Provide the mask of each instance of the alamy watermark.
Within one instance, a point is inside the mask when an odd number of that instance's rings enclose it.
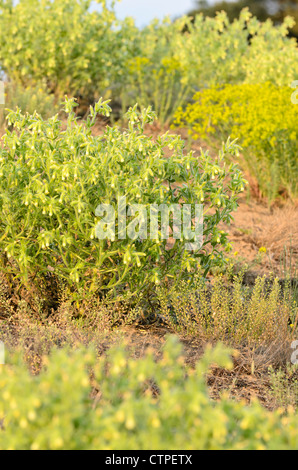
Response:
[[[137,204],[127,205],[126,196],[119,196],[118,201],[117,212],[112,204],[101,204],[96,208],[95,215],[102,218],[96,225],[95,235],[99,240],[107,239],[111,241],[128,239],[141,241],[146,239],[159,240],[167,240],[171,238],[175,240],[184,240],[186,250],[191,251],[196,251],[200,249],[203,243],[203,204],[148,204],[150,205]]]

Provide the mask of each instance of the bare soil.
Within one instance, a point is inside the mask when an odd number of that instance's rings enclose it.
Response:
[[[273,274],[283,278],[289,275],[293,278],[298,277],[298,208],[289,204],[282,207],[269,207],[265,204],[252,199],[248,202],[244,196],[240,201],[239,208],[233,215],[234,220],[230,226],[224,226],[229,234],[229,239],[233,245],[234,258],[243,263],[247,263],[250,272],[256,276]]]

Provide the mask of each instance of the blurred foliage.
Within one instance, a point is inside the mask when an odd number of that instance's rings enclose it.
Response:
[[[283,21],[286,16],[290,16],[293,17],[296,23],[290,31],[297,39],[298,37],[298,0],[276,0],[276,11],[272,16],[273,21],[280,23]]]
[[[211,4],[206,0],[199,0],[196,7],[188,15],[194,16],[202,12],[204,16],[215,17],[217,12],[224,11],[226,12],[230,21],[232,21],[238,18],[242,9],[247,7],[250,11],[258,20],[263,21],[267,19],[269,15],[267,6],[268,2],[263,0],[251,0],[229,1],[216,2]]]
[[[243,8],[248,7],[252,14],[261,21],[265,21],[269,18],[272,19],[275,24],[280,24],[288,16],[293,17],[296,23],[290,30],[290,34],[298,38],[298,0],[249,0],[227,1],[218,1],[215,3],[211,4],[206,0],[200,0],[196,2],[198,6],[192,10],[189,14],[191,16],[201,13],[205,16],[211,17],[215,17],[217,11],[225,11],[228,15],[230,22],[238,18],[240,13]]]
[[[129,21],[129,31],[127,32],[126,21],[118,22],[112,9],[108,8],[106,0],[97,0],[100,7],[97,11],[90,11],[91,0],[21,0],[15,4],[9,0],[0,0],[0,30],[6,32],[0,36],[0,61],[1,67],[10,79],[20,83],[24,86],[44,80],[51,92],[60,97],[67,93],[73,96],[82,96],[91,102],[105,94],[123,68],[122,64],[128,52],[127,48],[131,41],[129,35],[133,35],[133,27]]]
[[[207,86],[225,83],[251,83],[267,81],[280,85],[288,85],[298,77],[298,53],[296,41],[287,37],[289,29],[293,26],[293,21],[287,17],[279,26],[274,27],[271,21],[261,22],[245,8],[238,12],[236,20],[232,21],[226,13],[221,12],[213,18],[197,15],[194,21],[186,16],[173,22],[166,18],[162,21],[155,20],[141,30],[136,27],[132,17],[121,21],[117,19],[113,8],[103,0],[98,0],[99,6],[95,12],[90,10],[91,0],[21,0],[16,4],[2,0],[0,4],[0,29],[6,33],[0,36],[0,67],[9,79],[25,87],[34,86],[42,81],[56,97],[62,97],[65,93],[79,98],[86,105],[93,104],[101,97],[113,99],[124,114],[128,108],[137,102],[142,107],[153,106],[158,115],[161,124],[167,124],[181,104],[190,100],[194,92]]]
[[[231,399],[225,393],[218,402],[210,399],[206,383],[206,375],[216,366],[232,370],[233,364],[228,351],[219,344],[213,349],[207,348],[204,355],[193,370],[185,368],[181,347],[175,337],[169,337],[158,362],[154,358],[152,351],[148,350],[142,358],[131,358],[122,345],[113,348],[103,357],[97,359],[92,349],[57,350],[45,359],[45,367],[38,376],[32,376],[19,356],[8,355],[8,363],[0,368],[0,384],[2,391],[2,399],[0,403],[0,418],[3,422],[3,428],[0,432],[0,449],[53,450],[64,449],[70,450],[105,449],[144,450],[156,449],[165,450],[186,449],[250,449],[298,449],[297,430],[298,418],[293,409],[268,412],[256,401],[249,406]]]
[[[9,110],[15,110],[18,106],[25,113],[33,114],[35,111],[43,117],[41,118],[47,119],[55,114],[59,111],[54,95],[49,93],[47,86],[42,82],[38,84],[25,87],[17,83],[9,82],[4,84],[5,88],[5,105],[0,107],[0,126],[5,126],[6,122],[6,118],[9,113]]]
[[[180,109],[176,114],[176,126],[188,126],[190,135],[194,138],[205,138],[210,134],[215,135],[217,139],[223,139],[230,135],[233,139],[238,137],[240,145],[244,148],[244,156],[249,172],[254,175],[260,186],[261,192],[271,200],[277,196],[278,192],[286,190],[288,195],[295,200],[298,196],[297,180],[298,182],[297,146],[298,138],[298,107],[290,100],[295,93],[291,87],[279,87],[269,83],[251,85],[246,83],[239,85],[227,85],[211,87],[200,92],[194,96],[194,103]]]

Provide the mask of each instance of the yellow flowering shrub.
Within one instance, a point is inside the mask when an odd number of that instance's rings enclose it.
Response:
[[[194,97],[194,103],[187,105],[185,109],[180,108],[176,113],[175,126],[188,126],[190,135],[194,138],[205,137],[211,134],[221,139],[230,135],[232,139],[239,138],[239,143],[244,149],[244,154],[247,165],[259,182],[261,190],[269,197],[275,197],[277,192],[282,189],[286,189],[289,195],[294,197],[298,195],[297,189],[298,169],[297,161],[298,107],[290,101],[293,89],[289,87],[281,87],[268,82],[260,84],[229,84],[214,86],[196,93]]]
[[[172,22],[166,19],[160,24],[156,19],[134,37],[134,50],[126,63],[127,73],[122,76],[122,88],[121,99],[124,104],[129,102],[129,95],[143,107],[153,105],[161,123],[171,122],[174,114],[180,105],[189,101],[195,90],[226,83],[237,84],[243,83],[252,84],[268,81],[279,86],[289,85],[298,75],[298,50],[296,41],[287,37],[288,31],[292,24],[291,18],[287,18],[280,26],[273,26],[271,21],[260,22],[245,8],[234,22],[230,22],[225,12],[219,12],[215,18],[207,18],[198,14],[192,23],[187,16]]]
[[[156,363],[153,353],[149,351],[141,359],[131,358],[122,346],[115,347],[98,360],[92,350],[55,350],[46,361],[46,366],[37,377],[31,375],[19,357],[11,357],[8,364],[0,366],[0,387],[1,391],[0,416],[2,423],[0,430],[0,449],[49,450],[94,450],[136,450],[156,449],[165,450],[186,449],[298,449],[298,436],[297,432],[298,418],[290,408],[286,413],[281,411],[269,412],[256,401],[249,406],[232,400],[225,395],[217,403],[209,397],[206,382],[206,375],[213,364],[230,369],[232,364],[228,351],[219,344],[213,349],[207,348],[203,357],[192,370],[186,369],[181,351],[181,346],[174,336],[168,338],[160,360]]]
[[[119,300],[119,296],[153,290],[168,278],[176,282],[200,270],[206,275],[212,266],[225,264],[224,254],[230,249],[226,232],[218,228],[219,221],[230,223],[232,213],[237,207],[238,196],[244,189],[246,182],[236,164],[225,164],[225,160],[238,151],[238,146],[229,140],[225,143],[215,159],[202,151],[198,159],[192,152],[184,153],[185,142],[179,136],[166,133],[154,141],[144,133],[145,126],[153,123],[156,116],[152,109],[140,110],[135,106],[126,113],[128,123],[127,130],[108,126],[103,135],[93,136],[92,131],[98,115],[110,117],[111,107],[101,99],[91,108],[84,127],[75,117],[75,99],[66,99],[62,109],[68,116],[65,125],[56,115],[44,121],[37,113],[24,115],[19,109],[8,114],[7,124],[14,130],[5,132],[0,144],[0,232],[0,267],[6,277],[15,276],[28,286],[33,282],[37,289],[50,271],[55,278],[77,290],[82,287],[85,296],[99,291],[108,293]],[[150,221],[150,204],[162,205],[205,203],[211,212],[205,212],[203,223],[204,241],[202,246],[192,251],[187,250],[187,238],[179,237],[169,253],[166,236],[162,238],[160,219],[156,236],[149,238],[149,224],[144,229],[144,237],[137,239],[130,235],[131,223],[141,226],[133,214],[129,215],[128,208],[137,202],[143,205],[143,218]],[[105,220],[97,208],[109,203],[114,215],[114,226],[97,237],[97,227]],[[120,211],[118,202],[121,196],[125,198],[124,214],[128,223],[122,235],[119,229]]]

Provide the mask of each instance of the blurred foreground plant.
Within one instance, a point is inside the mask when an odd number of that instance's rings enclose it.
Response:
[[[269,412],[255,401],[250,406],[231,400],[224,394],[218,402],[210,400],[206,383],[206,375],[211,367],[217,366],[232,369],[232,363],[227,350],[220,345],[213,349],[207,348],[203,357],[193,370],[186,371],[180,345],[174,337],[169,337],[158,363],[150,350],[140,359],[130,358],[123,346],[114,348],[97,361],[92,350],[56,350],[46,361],[46,366],[38,376],[32,376],[18,356],[9,358],[6,366],[0,366],[0,382],[2,393],[0,408],[0,417],[3,421],[3,428],[0,432],[0,446],[1,450],[12,449],[44,450],[125,449],[129,450],[158,449],[170,450],[179,449],[298,449],[297,430],[298,418],[290,409],[282,417],[280,411]]]

